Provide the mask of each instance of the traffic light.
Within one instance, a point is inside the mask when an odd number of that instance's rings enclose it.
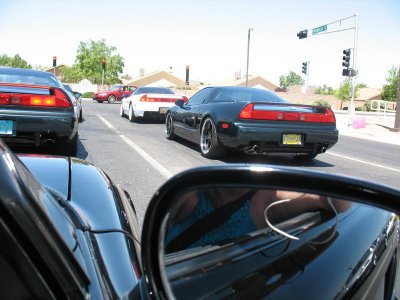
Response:
[[[57,63],[57,57],[55,56],[53,56],[53,67],[56,67]]]
[[[189,67],[187,64],[186,69],[186,82],[185,82],[188,86],[189,82]]]
[[[343,51],[343,61],[342,66],[346,68],[349,68],[350,64],[350,59],[351,49],[346,49],[344,50]]]
[[[105,71],[106,64],[106,60],[104,57],[101,61],[103,71],[104,69]]]
[[[303,74],[307,74],[308,70],[307,71],[308,66],[308,62],[303,62],[302,65],[302,72]]]
[[[307,38],[308,32],[308,30],[303,30],[297,33],[297,37],[300,39]]]

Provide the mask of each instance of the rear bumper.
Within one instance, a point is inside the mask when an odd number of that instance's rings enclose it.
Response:
[[[302,154],[321,153],[332,147],[338,140],[338,131],[335,126],[317,126],[313,125],[309,126],[303,124],[296,126],[292,124],[268,125],[264,125],[254,124],[252,125],[237,123],[229,129],[229,134],[224,134],[223,129],[220,129],[219,139],[226,146],[238,149],[250,154],[268,154],[272,153],[287,154]],[[303,143],[300,145],[283,145],[283,134],[299,134]]]
[[[134,112],[136,117],[155,118],[165,118],[167,110],[171,107],[175,105],[174,103],[135,103],[133,107]]]
[[[11,120],[13,123],[13,129],[12,134],[0,134],[0,136],[6,143],[20,145],[22,144],[39,146],[45,143],[49,140],[57,140],[61,139],[69,141],[74,137],[78,130],[78,120],[73,111],[52,112],[34,111],[0,110],[0,120]]]

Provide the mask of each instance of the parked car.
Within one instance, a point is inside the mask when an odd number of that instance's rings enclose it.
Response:
[[[136,87],[132,86],[122,85],[117,84],[112,86],[107,90],[105,91],[101,91],[94,94],[93,99],[94,100],[100,103],[103,103],[104,101],[108,101],[108,103],[115,103],[116,101],[120,101],[125,97],[130,95],[135,91]]]
[[[77,114],[79,122],[82,122],[83,120],[83,110],[82,105],[81,94],[78,92],[72,91],[72,88],[68,85],[67,84],[63,84],[64,88],[75,96],[75,99],[74,104],[77,108]]]
[[[164,119],[167,111],[170,107],[172,107],[177,100],[180,100],[185,103],[188,99],[184,96],[177,96],[170,88],[156,87],[138,87],[132,95],[123,99],[120,108],[120,116],[125,117],[128,113],[128,119],[132,122],[142,118],[153,118]]]
[[[0,139],[0,235],[2,243],[0,249],[0,293],[4,299],[54,298],[59,299],[115,299],[120,298],[139,299],[252,298],[285,299],[336,299],[340,298],[391,299],[398,297],[395,286],[399,260],[399,191],[354,179],[301,169],[254,165],[215,165],[186,171],[172,178],[158,190],[149,204],[140,235],[135,210],[135,204],[127,193],[118,186],[96,166],[76,158],[56,157],[24,154],[16,157]],[[256,199],[234,198],[248,192],[276,195],[280,192],[298,193],[299,197],[278,202],[271,198]],[[265,215],[263,227],[248,231],[241,229],[254,225],[253,201],[262,204],[268,200],[269,204],[259,216]],[[207,206],[207,195],[221,195],[213,200],[219,206]],[[284,205],[278,218],[271,205]],[[174,236],[174,247],[169,239],[171,232]],[[197,244],[187,243],[190,239]],[[199,234],[195,228],[202,228]]]
[[[46,72],[26,69],[10,68],[0,68],[0,136],[5,142],[15,145],[40,146],[52,146],[60,154],[73,156],[77,155],[78,124],[78,120],[74,104],[75,98],[72,94],[65,90],[63,85],[53,74]]]
[[[333,146],[338,141],[338,133],[335,116],[330,108],[306,105],[292,104],[267,90],[252,88],[228,87],[208,87],[201,90],[192,96],[187,103],[178,100],[175,106],[169,109],[166,116],[166,139],[174,139],[177,135],[200,145],[201,154],[208,158],[219,158],[224,157],[228,149],[234,149],[242,151],[247,154],[282,155],[291,155],[299,159],[310,160]]]

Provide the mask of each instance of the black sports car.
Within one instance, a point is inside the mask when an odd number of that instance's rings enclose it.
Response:
[[[57,153],[65,155],[76,156],[77,152],[78,126],[78,115],[74,106],[75,96],[64,89],[63,85],[53,74],[46,72],[33,70],[13,68],[0,68],[0,136],[5,142],[15,145],[46,146],[54,146]]]
[[[0,139],[0,296],[5,299],[173,299],[219,298],[322,299],[362,298],[367,299],[393,299],[398,296],[395,286],[399,260],[399,221],[395,213],[400,213],[400,192],[389,188],[352,179],[298,169],[260,166],[229,165],[205,167],[187,171],[172,178],[159,189],[149,204],[143,225],[143,233],[139,232],[134,204],[128,193],[120,188],[96,166],[75,158],[29,155],[14,156]],[[257,193],[286,196],[285,192],[300,194],[300,198],[286,199],[289,214],[280,214],[280,218],[273,218],[279,213],[269,209],[273,205],[282,205],[271,197],[266,211],[259,211],[259,216],[266,215],[262,228],[246,231],[241,225],[253,226],[253,200],[245,200],[240,194],[249,195],[248,190],[253,198]],[[210,214],[191,224],[186,220],[195,221],[191,209],[199,216],[194,198],[197,194],[222,196],[223,205],[208,206]],[[180,232],[174,232],[175,226],[185,224]],[[175,235],[168,241],[171,231]]]
[[[199,144],[202,155],[208,158],[216,158],[223,157],[228,149],[237,149],[249,154],[289,154],[301,159],[312,159],[333,146],[338,141],[338,133],[335,116],[330,108],[305,105],[291,104],[270,91],[253,88],[237,87],[208,87],[201,90],[191,97],[187,103],[178,100],[175,107],[170,108],[166,116],[166,139],[172,139],[179,136]]]

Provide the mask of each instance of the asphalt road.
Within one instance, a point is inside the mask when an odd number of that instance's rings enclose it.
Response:
[[[78,156],[98,165],[118,183],[130,193],[136,203],[140,221],[142,221],[148,203],[154,193],[166,180],[170,176],[190,168],[209,164],[230,163],[257,163],[301,167],[331,173],[357,177],[387,185],[400,189],[400,146],[366,140],[344,136],[340,136],[339,141],[333,148],[326,153],[320,155],[312,162],[303,163],[295,161],[288,157],[251,157],[238,153],[230,153],[225,160],[210,160],[201,156],[197,145],[182,140],[176,141],[165,140],[165,127],[163,123],[151,121],[136,123],[131,123],[125,118],[119,116],[119,104],[98,103],[87,100],[84,104],[84,122],[80,124],[80,147]]]
[[[258,163],[299,167],[331,173],[357,177],[387,185],[400,189],[400,146],[366,140],[345,136],[340,136],[339,141],[333,148],[326,153],[318,156],[314,161],[303,163],[295,161],[288,157],[261,157],[247,156],[240,153],[230,153],[225,160],[210,160],[201,156],[197,145],[182,140],[170,141],[165,139],[165,127],[163,123],[151,121],[136,123],[131,123],[125,118],[119,116],[120,104],[97,103],[90,100],[83,100],[84,119],[79,128],[79,144],[78,157],[100,166],[115,182],[119,184],[129,192],[135,203],[140,223],[142,223],[147,205],[155,191],[171,176],[189,168],[211,164],[240,163]]]

